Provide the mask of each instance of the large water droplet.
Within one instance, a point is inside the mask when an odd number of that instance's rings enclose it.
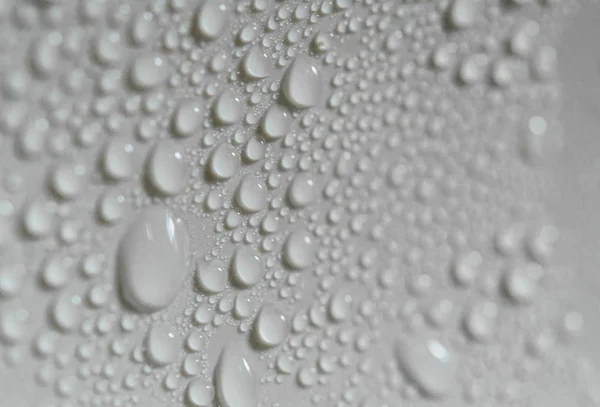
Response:
[[[476,19],[479,9],[479,4],[478,0],[455,0],[450,7],[448,16],[449,22],[454,28],[461,29],[467,28],[473,25]]]
[[[317,189],[316,182],[310,174],[303,173],[295,176],[288,189],[287,197],[290,203],[297,208],[302,208],[310,204],[316,199],[317,193]]]
[[[235,175],[240,165],[240,159],[237,150],[227,143],[223,143],[215,148],[212,152],[208,164],[208,170],[210,175],[218,180],[223,180],[228,179]]]
[[[320,72],[317,67],[310,62],[310,60],[301,57],[294,61],[287,70],[282,81],[282,90],[284,95],[289,102],[296,107],[301,109],[313,107],[319,103],[323,86],[321,82],[321,77]]]
[[[244,105],[239,95],[232,90],[226,90],[220,94],[215,103],[213,108],[213,112],[216,120],[221,124],[226,125],[230,125],[235,123],[240,120],[244,113]]]
[[[249,246],[242,246],[237,249],[233,257],[231,265],[231,270],[235,283],[243,287],[248,288],[254,286],[262,279],[264,272],[263,264],[259,254],[256,250]]]
[[[146,172],[147,170],[147,180],[154,189],[162,195],[175,196],[184,190],[188,183],[189,177],[189,169],[188,162],[184,157],[183,153],[178,145],[174,142],[170,140],[163,140],[158,143],[150,153],[147,163]]]
[[[269,76],[271,72],[271,68],[270,66],[268,57],[265,52],[261,50],[260,46],[255,46],[248,51],[243,61],[243,69],[246,76],[250,79],[256,80],[265,78]]]
[[[241,343],[231,342],[222,350],[216,367],[215,380],[215,384],[218,399],[223,407],[256,407],[258,403],[257,388],[254,374]]]
[[[245,176],[240,182],[237,189],[235,197],[236,199],[236,203],[245,211],[251,213],[257,212],[267,207],[267,191],[263,181],[251,174]]]
[[[117,262],[118,278],[123,298],[131,307],[140,312],[153,312],[164,308],[171,304],[180,290],[181,285],[189,267],[190,245],[188,232],[181,219],[177,218],[168,210],[162,207],[148,207],[138,214],[120,241],[118,249]]]
[[[290,131],[292,123],[292,119],[288,110],[280,105],[275,104],[270,107],[263,116],[261,123],[261,129],[264,136],[267,140],[272,141],[286,136]]]
[[[206,407],[211,406],[215,396],[215,392],[212,384],[205,380],[201,378],[194,378],[188,385],[186,391],[186,397],[188,401],[191,406],[196,407]]]
[[[221,0],[207,0],[202,5],[198,11],[195,18],[195,31],[202,39],[211,40],[218,38],[225,28],[228,21],[228,9],[226,4]]]
[[[196,276],[198,284],[201,288],[210,293],[218,293],[223,291],[227,285],[228,277],[227,271],[225,265],[221,262],[217,260],[214,260],[209,263],[199,264],[196,271]]]
[[[315,258],[317,249],[315,240],[309,232],[304,230],[299,230],[289,235],[284,244],[283,251],[284,260],[288,266],[297,269],[302,269],[307,267],[312,263]]]
[[[167,78],[169,71],[166,60],[158,54],[143,54],[133,61],[130,70],[130,78],[133,85],[140,90],[149,90],[157,87],[164,83]]]
[[[289,325],[287,319],[278,308],[270,304],[266,304],[262,308],[259,313],[255,322],[254,331],[254,336],[257,342],[263,347],[268,348],[276,346],[282,343],[289,333]]]
[[[424,394],[430,397],[439,398],[447,395],[456,384],[455,379],[457,368],[455,358],[450,351],[443,344],[436,340],[431,338],[421,339],[411,338],[398,342],[395,351],[400,368],[419,388]]]
[[[154,323],[148,331],[146,338],[146,353],[150,363],[156,366],[165,366],[175,361],[181,347],[180,338],[176,331],[170,325],[163,323]]]
[[[192,101],[188,101],[179,105],[173,114],[172,123],[173,129],[177,136],[182,137],[188,137],[198,130],[203,120],[203,112],[199,103]]]

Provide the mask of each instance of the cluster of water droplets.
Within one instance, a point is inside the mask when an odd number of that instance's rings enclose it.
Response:
[[[581,315],[563,307],[554,290],[552,253],[559,234],[536,201],[547,182],[538,168],[554,152],[558,131],[554,124],[558,95],[554,80],[556,52],[544,35],[545,26],[560,21],[567,9],[552,1],[443,0],[430,3],[359,0],[278,1],[178,0],[129,1],[107,0],[0,1],[1,58],[0,167],[0,389],[41,407],[166,405],[241,407],[274,406],[384,406],[424,399],[451,399],[475,405],[502,405],[526,399],[527,384],[582,327]],[[36,386],[22,396],[21,379]]]

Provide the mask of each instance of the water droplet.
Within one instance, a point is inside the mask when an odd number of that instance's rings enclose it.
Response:
[[[265,209],[267,205],[267,190],[262,180],[253,175],[246,175],[240,182],[237,188],[235,197],[236,199],[236,203],[246,212],[253,213]]]
[[[275,104],[270,107],[265,113],[261,122],[261,129],[264,136],[268,141],[271,141],[279,139],[287,135],[290,131],[292,123],[292,119],[289,112],[285,107]]]
[[[405,373],[419,388],[426,395],[430,397],[439,398],[446,396],[456,386],[455,377],[457,370],[457,366],[454,355],[441,343],[434,339],[419,339],[413,338],[398,342],[396,347],[395,352],[400,367]]]
[[[218,180],[223,180],[228,179],[234,176],[238,170],[240,165],[240,159],[237,150],[227,143],[223,143],[215,148],[212,152],[208,164],[209,174]]]
[[[130,70],[130,79],[135,87],[141,90],[149,90],[157,87],[163,84],[166,80],[169,72],[169,68],[165,59],[157,54],[144,54],[135,59],[132,63]]]
[[[257,387],[254,374],[241,343],[231,342],[221,352],[216,368],[215,381],[215,385],[217,392],[217,398],[223,407],[256,407],[258,404]]]
[[[23,226],[27,234],[34,238],[41,238],[47,236],[53,230],[54,224],[54,214],[55,212],[54,207],[51,203],[40,200],[36,200],[27,206],[23,215]]]
[[[23,339],[27,332],[30,319],[30,315],[28,311],[22,308],[8,308],[4,307],[0,312],[0,340],[1,340],[10,344],[15,344],[19,342]]]
[[[133,154],[134,150],[133,145],[120,138],[115,138],[108,142],[104,150],[103,159],[103,171],[107,177],[113,180],[122,180],[130,177],[133,172]]]
[[[148,181],[153,188],[162,195],[170,196],[174,196],[180,193],[186,188],[189,178],[189,163],[185,159],[183,153],[180,148],[174,141],[168,140],[164,140],[157,143],[155,147],[151,150],[147,163],[146,172]]]
[[[12,297],[19,293],[23,286],[24,282],[24,278],[27,273],[27,270],[24,265],[16,264],[18,265],[8,266],[0,268],[0,296],[5,298]]]
[[[271,73],[271,68],[267,54],[258,46],[253,46],[247,53],[243,61],[243,69],[246,76],[250,79],[255,80],[262,79],[268,77]]]
[[[253,311],[252,301],[247,293],[239,293],[235,300],[234,306],[234,310],[235,316],[239,319],[243,319],[247,318],[251,316]]]
[[[211,406],[215,396],[215,392],[212,384],[205,380],[200,378],[194,378],[188,385],[186,391],[186,397],[188,401],[191,406],[196,407],[206,407]]]
[[[352,297],[348,294],[342,291],[339,291],[334,294],[330,300],[329,305],[329,314],[334,321],[339,322],[347,319],[351,315],[352,309],[353,301]]]
[[[58,328],[66,332],[72,331],[78,327],[82,317],[82,302],[80,297],[72,294],[63,294],[52,304],[51,313],[52,320]]]
[[[468,311],[464,320],[464,326],[469,336],[473,339],[480,342],[487,342],[491,340],[495,333],[498,316],[498,307],[493,301],[485,300],[474,304]]]
[[[315,260],[317,247],[314,239],[310,233],[304,230],[298,230],[289,235],[284,244],[283,253],[284,259],[287,265],[295,269],[302,269],[307,267]]]
[[[173,363],[176,359],[178,355],[180,347],[180,339],[179,335],[170,325],[163,323],[154,323],[148,331],[145,342],[146,346],[146,354],[149,360],[153,365],[161,367]]]
[[[236,251],[233,257],[231,265],[231,271],[235,282],[242,287],[248,288],[253,286],[260,282],[264,274],[263,264],[259,254],[256,250],[249,246],[241,246]]]
[[[228,22],[228,17],[229,11],[226,4],[221,0],[207,0],[202,5],[198,11],[195,18],[195,29],[197,34],[202,38],[208,40],[214,40],[223,32]]]
[[[177,218],[168,210],[162,207],[148,207],[138,214],[121,239],[119,244],[117,262],[117,268],[122,297],[131,307],[140,312],[153,312],[164,308],[171,304],[179,292],[189,266],[190,245],[188,232],[181,219]]]
[[[217,260],[211,262],[206,264],[198,265],[196,272],[197,281],[199,286],[206,291],[210,293],[218,293],[224,290],[228,282],[227,270],[224,264]]]
[[[297,208],[302,208],[310,204],[316,199],[317,193],[317,186],[312,176],[308,174],[303,173],[295,176],[288,189],[287,197],[290,203]]]
[[[278,308],[270,304],[266,304],[261,309],[256,319],[254,330],[254,336],[257,342],[263,347],[268,348],[280,345],[286,338],[289,332],[289,325],[287,319]]]
[[[290,65],[286,72],[282,81],[282,91],[287,100],[294,106],[301,109],[309,108],[315,106],[320,102],[323,85],[321,82],[321,77],[319,69],[306,58],[298,58]]]
[[[99,197],[98,204],[98,214],[100,219],[104,222],[108,224],[115,224],[122,218],[124,210],[126,200],[124,196],[117,194],[113,192],[108,192]]]
[[[60,197],[64,199],[73,199],[80,193],[85,183],[86,169],[84,165],[65,162],[63,162],[52,172],[51,181],[52,190]]]
[[[203,120],[203,111],[198,103],[193,101],[188,101],[179,105],[173,114],[172,123],[173,129],[177,136],[184,138],[192,135],[198,130]]]
[[[539,281],[542,278],[544,270],[539,264],[533,263],[514,267],[505,274],[504,279],[504,288],[509,297],[518,303],[526,304],[531,302],[537,293],[538,289]]]
[[[454,280],[459,284],[465,286],[472,284],[476,280],[480,273],[480,269],[483,259],[480,253],[476,251],[471,251],[460,255],[456,258],[452,267],[452,272]]]
[[[463,29],[471,27],[474,23],[479,12],[479,4],[478,0],[454,0],[449,10],[448,18],[450,23],[454,28]]]
[[[244,105],[239,95],[232,90],[226,90],[220,94],[215,103],[213,108],[213,112],[217,121],[221,124],[226,125],[231,125],[239,121],[242,117],[244,113]]]

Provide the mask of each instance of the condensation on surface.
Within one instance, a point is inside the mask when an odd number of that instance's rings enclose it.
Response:
[[[198,407],[585,406],[600,406],[597,343],[597,188],[599,55],[596,49],[598,5],[582,0],[439,0],[424,2],[373,0],[0,0],[0,404],[18,407]]]

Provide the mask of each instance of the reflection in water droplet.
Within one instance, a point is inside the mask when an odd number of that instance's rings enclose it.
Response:
[[[235,342],[230,342],[221,352],[216,368],[215,381],[215,385],[217,392],[217,398],[223,407],[256,407],[258,403],[257,391],[255,377],[254,373],[243,349],[243,345]]]
[[[256,250],[249,246],[241,246],[236,250],[231,263],[231,271],[235,282],[246,289],[253,286],[260,282],[264,274],[263,264],[259,254]]]
[[[257,317],[254,328],[254,336],[257,342],[263,347],[268,348],[276,346],[282,343],[289,333],[289,325],[285,316],[281,312],[281,311],[271,304],[266,304],[261,309]]]
[[[285,97],[291,104],[297,108],[303,109],[316,106],[320,101],[323,86],[321,82],[321,77],[320,72],[316,66],[311,63],[309,59],[301,57],[295,60],[289,67],[286,72],[282,81],[282,90]]]
[[[164,140],[156,144],[156,145],[150,153],[147,163],[146,169],[147,179],[151,186],[161,194],[169,196],[175,196],[184,190],[188,184],[189,176],[189,164],[186,160],[180,148],[175,142],[168,140]]]
[[[396,357],[401,369],[419,388],[424,394],[430,397],[439,398],[446,396],[456,385],[456,376],[457,367],[455,356],[443,344],[436,340],[431,338],[421,339],[412,338],[403,340],[398,342],[395,351]]]
[[[131,307],[140,312],[153,312],[164,308],[171,304],[178,293],[189,266],[190,245],[188,232],[181,219],[177,218],[168,210],[162,207],[148,207],[138,214],[120,240],[118,249],[117,262],[118,280],[123,298]]]
[[[253,175],[246,175],[239,183],[236,193],[236,203],[245,211],[251,213],[257,212],[267,207],[267,190],[262,180]]]
[[[296,269],[302,269],[308,267],[315,259],[317,249],[315,240],[310,233],[304,230],[299,230],[289,235],[284,244],[283,253],[284,259],[287,265]]]
[[[154,323],[148,331],[146,338],[146,353],[150,363],[156,366],[164,366],[174,362],[178,355],[180,348],[180,338],[178,333],[170,325],[163,323]]]

